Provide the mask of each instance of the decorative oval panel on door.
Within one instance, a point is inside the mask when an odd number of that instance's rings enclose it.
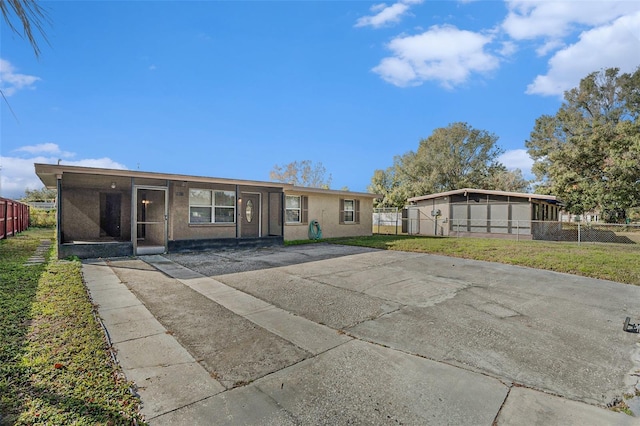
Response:
[[[248,200],[246,204],[245,215],[247,222],[252,222],[253,216],[253,208],[254,210],[253,202],[252,200]]]

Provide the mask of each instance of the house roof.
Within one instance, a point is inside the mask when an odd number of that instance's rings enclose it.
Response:
[[[512,192],[493,190],[489,190],[469,188],[460,189],[444,192],[409,198],[407,202],[416,202],[431,199],[439,198],[447,196],[471,193],[476,194],[494,195],[514,197],[525,198],[529,200],[541,200],[553,203],[560,203],[556,196],[536,194],[530,193]]]
[[[319,188],[294,186],[292,187],[285,188],[285,193],[295,193],[306,194],[310,193],[321,194],[327,194],[348,196],[355,197],[353,196],[371,198],[375,199],[378,198],[383,198],[383,196],[379,194],[349,191],[347,190],[331,190]]]
[[[100,176],[143,178],[194,182],[231,184],[257,186],[279,187],[283,188],[292,187],[292,185],[282,183],[246,180],[213,177],[182,175],[184,174],[172,174],[134,170],[98,168],[77,166],[46,164],[34,163],[36,173],[47,188],[56,188],[57,177],[66,173],[85,174]]]
[[[177,174],[173,174],[141,171],[137,170],[115,169],[100,168],[77,166],[54,164],[48,164],[36,163],[34,166],[37,175],[47,188],[54,189],[57,187],[57,179],[66,173],[73,174],[86,174],[96,176],[157,179],[176,181],[241,185],[247,186],[262,187],[281,188],[286,192],[315,193],[321,193],[339,195],[379,198],[379,194],[374,194],[355,192],[314,188],[301,187],[286,183],[235,179]]]

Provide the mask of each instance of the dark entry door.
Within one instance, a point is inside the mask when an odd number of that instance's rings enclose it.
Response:
[[[106,237],[119,238],[121,235],[121,194],[113,193],[102,193],[100,199],[101,203],[100,210],[100,227],[101,231],[100,233],[102,237]]]
[[[254,194],[242,193],[240,206],[241,226],[241,237],[243,238],[260,237],[260,223],[261,219],[260,198],[260,194]]]

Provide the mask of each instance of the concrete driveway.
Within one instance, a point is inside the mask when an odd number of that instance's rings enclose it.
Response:
[[[637,418],[605,409],[607,405],[634,391],[640,370],[639,335],[622,332],[624,316],[640,317],[640,287],[527,268],[423,254],[377,250],[321,244],[294,247],[168,255],[86,262],[83,267],[86,282],[102,317],[127,377],[136,382],[143,402],[142,410],[152,424],[446,424],[450,425],[571,424],[615,425],[638,424]],[[638,399],[629,399],[628,403],[634,410]]]

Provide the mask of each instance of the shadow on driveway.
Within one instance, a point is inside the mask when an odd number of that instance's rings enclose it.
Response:
[[[332,245],[324,243],[279,247],[272,247],[249,249],[235,249],[200,252],[167,254],[164,257],[207,276],[214,276],[273,268],[336,258],[363,253],[366,253],[379,250],[363,247]]]

